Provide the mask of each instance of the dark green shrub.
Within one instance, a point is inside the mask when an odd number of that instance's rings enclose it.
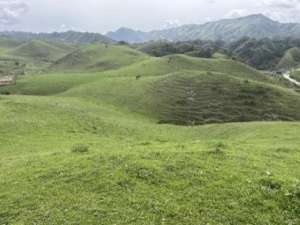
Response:
[[[0,95],[10,95],[10,92],[5,90],[1,91],[0,90]]]

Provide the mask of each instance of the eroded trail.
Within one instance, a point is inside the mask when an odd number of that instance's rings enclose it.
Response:
[[[284,72],[283,77],[288,80],[294,84],[298,86],[300,86],[300,82],[299,82],[296,80],[292,78],[291,79],[290,72],[291,71],[289,71],[285,73]]]

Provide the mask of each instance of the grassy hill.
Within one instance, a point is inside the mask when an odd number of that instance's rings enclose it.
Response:
[[[80,48],[76,51],[73,52],[58,60],[53,64],[51,68],[52,70],[65,71],[100,71],[119,68],[147,58],[145,54],[125,46],[110,45],[104,44],[93,44]]]
[[[299,222],[299,137],[300,123],[256,123],[211,125],[196,127],[179,127],[157,124],[131,113],[123,113],[116,108],[104,103],[96,104],[76,98],[62,97],[11,96],[5,97],[1,96],[0,105],[1,146],[0,173],[1,212],[0,223],[5,224],[30,224],[33,220],[37,224],[118,224],[164,223],[171,224],[209,224],[231,223],[242,225],[247,223],[283,225],[287,221]],[[72,151],[80,151],[79,144],[90,148],[84,153]]]
[[[300,82],[300,71],[299,70],[295,70],[297,71],[294,71],[291,75],[292,78]]]
[[[297,67],[300,63],[300,49],[298,48],[293,48],[288,50],[280,61],[277,67],[277,68],[282,69],[290,70],[291,69]]]
[[[114,70],[96,74],[92,73],[87,73],[75,75],[64,75],[60,73],[46,76],[32,76],[21,79],[15,87],[8,87],[5,91],[14,94],[39,95],[47,95],[60,94],[65,96],[85,98],[98,102],[105,102],[128,111],[139,113],[160,123],[167,123],[185,125],[212,123],[249,121],[300,120],[300,114],[299,109],[300,105],[299,94],[280,85],[273,79],[243,64],[234,61],[221,59],[202,59],[181,55],[175,55],[161,58],[151,58]],[[93,49],[103,57],[107,56],[116,56],[115,52],[121,48],[113,46],[113,52],[102,46],[106,53]],[[87,65],[79,63],[74,69]],[[110,67],[102,67],[97,70],[105,69],[110,70]],[[120,55],[124,50],[122,46]],[[90,57],[92,52],[88,51]]]
[[[7,57],[6,53],[12,50],[18,46],[22,44],[22,42],[17,41],[5,38],[0,38],[0,77],[11,75],[16,75],[25,73],[24,72],[24,65],[21,63],[20,63],[18,59]]]
[[[109,224],[175,224],[182,225],[199,224],[271,225],[294,224],[300,223],[300,157],[299,122],[282,122],[286,120],[299,120],[300,99],[298,94],[272,78],[238,62],[222,59],[202,59],[179,55],[157,58],[150,57],[124,46],[90,45],[79,50],[75,58],[67,56],[54,65],[48,74],[20,76],[15,86],[0,87],[0,93],[11,95],[0,95],[0,224],[36,224],[40,225],[69,224],[90,225]],[[189,125],[211,123],[199,126],[176,126],[172,124]],[[240,123],[247,120],[256,122]],[[218,123],[234,121],[237,123]]]
[[[10,51],[8,54],[9,55],[28,60],[40,61],[51,62],[57,60],[67,54],[71,49],[68,45],[58,44],[37,40],[32,40],[34,41],[25,42],[25,43]]]
[[[4,54],[5,52],[9,51],[9,50],[14,48],[21,44],[22,42],[17,41],[5,38],[0,38],[0,55]]]
[[[164,76],[149,77],[136,80],[132,77],[115,79],[107,78],[74,88],[65,93],[63,95],[91,98],[95,101],[102,101],[123,108],[132,112],[138,112],[160,123],[166,123],[186,125],[209,123],[248,121],[258,121],[262,120],[266,121],[279,120],[300,120],[300,114],[299,109],[300,105],[299,94],[281,87],[266,83],[238,78],[224,73],[191,72],[187,71],[183,72],[174,73]]]

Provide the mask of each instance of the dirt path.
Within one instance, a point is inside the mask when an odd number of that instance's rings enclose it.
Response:
[[[290,72],[291,71],[289,71],[285,73],[284,72],[283,77],[288,80],[294,84],[298,86],[300,86],[300,82],[299,82],[296,80],[292,78],[291,79]]]

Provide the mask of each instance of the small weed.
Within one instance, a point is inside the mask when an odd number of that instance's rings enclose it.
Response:
[[[143,146],[148,146],[152,144],[149,142],[143,142],[139,144]]]
[[[295,185],[292,191],[292,196],[296,198],[300,199],[300,183],[299,183]]]
[[[262,186],[263,189],[276,191],[280,190],[282,186],[281,182],[269,177],[268,178],[264,178],[260,180],[260,182]]]
[[[72,152],[75,153],[85,153],[89,151],[89,146],[84,144],[76,144],[78,145],[74,145],[71,149]]]
[[[226,145],[223,143],[221,142],[217,144],[216,145],[213,151],[212,152],[212,153],[217,154],[221,154],[225,153]]]

